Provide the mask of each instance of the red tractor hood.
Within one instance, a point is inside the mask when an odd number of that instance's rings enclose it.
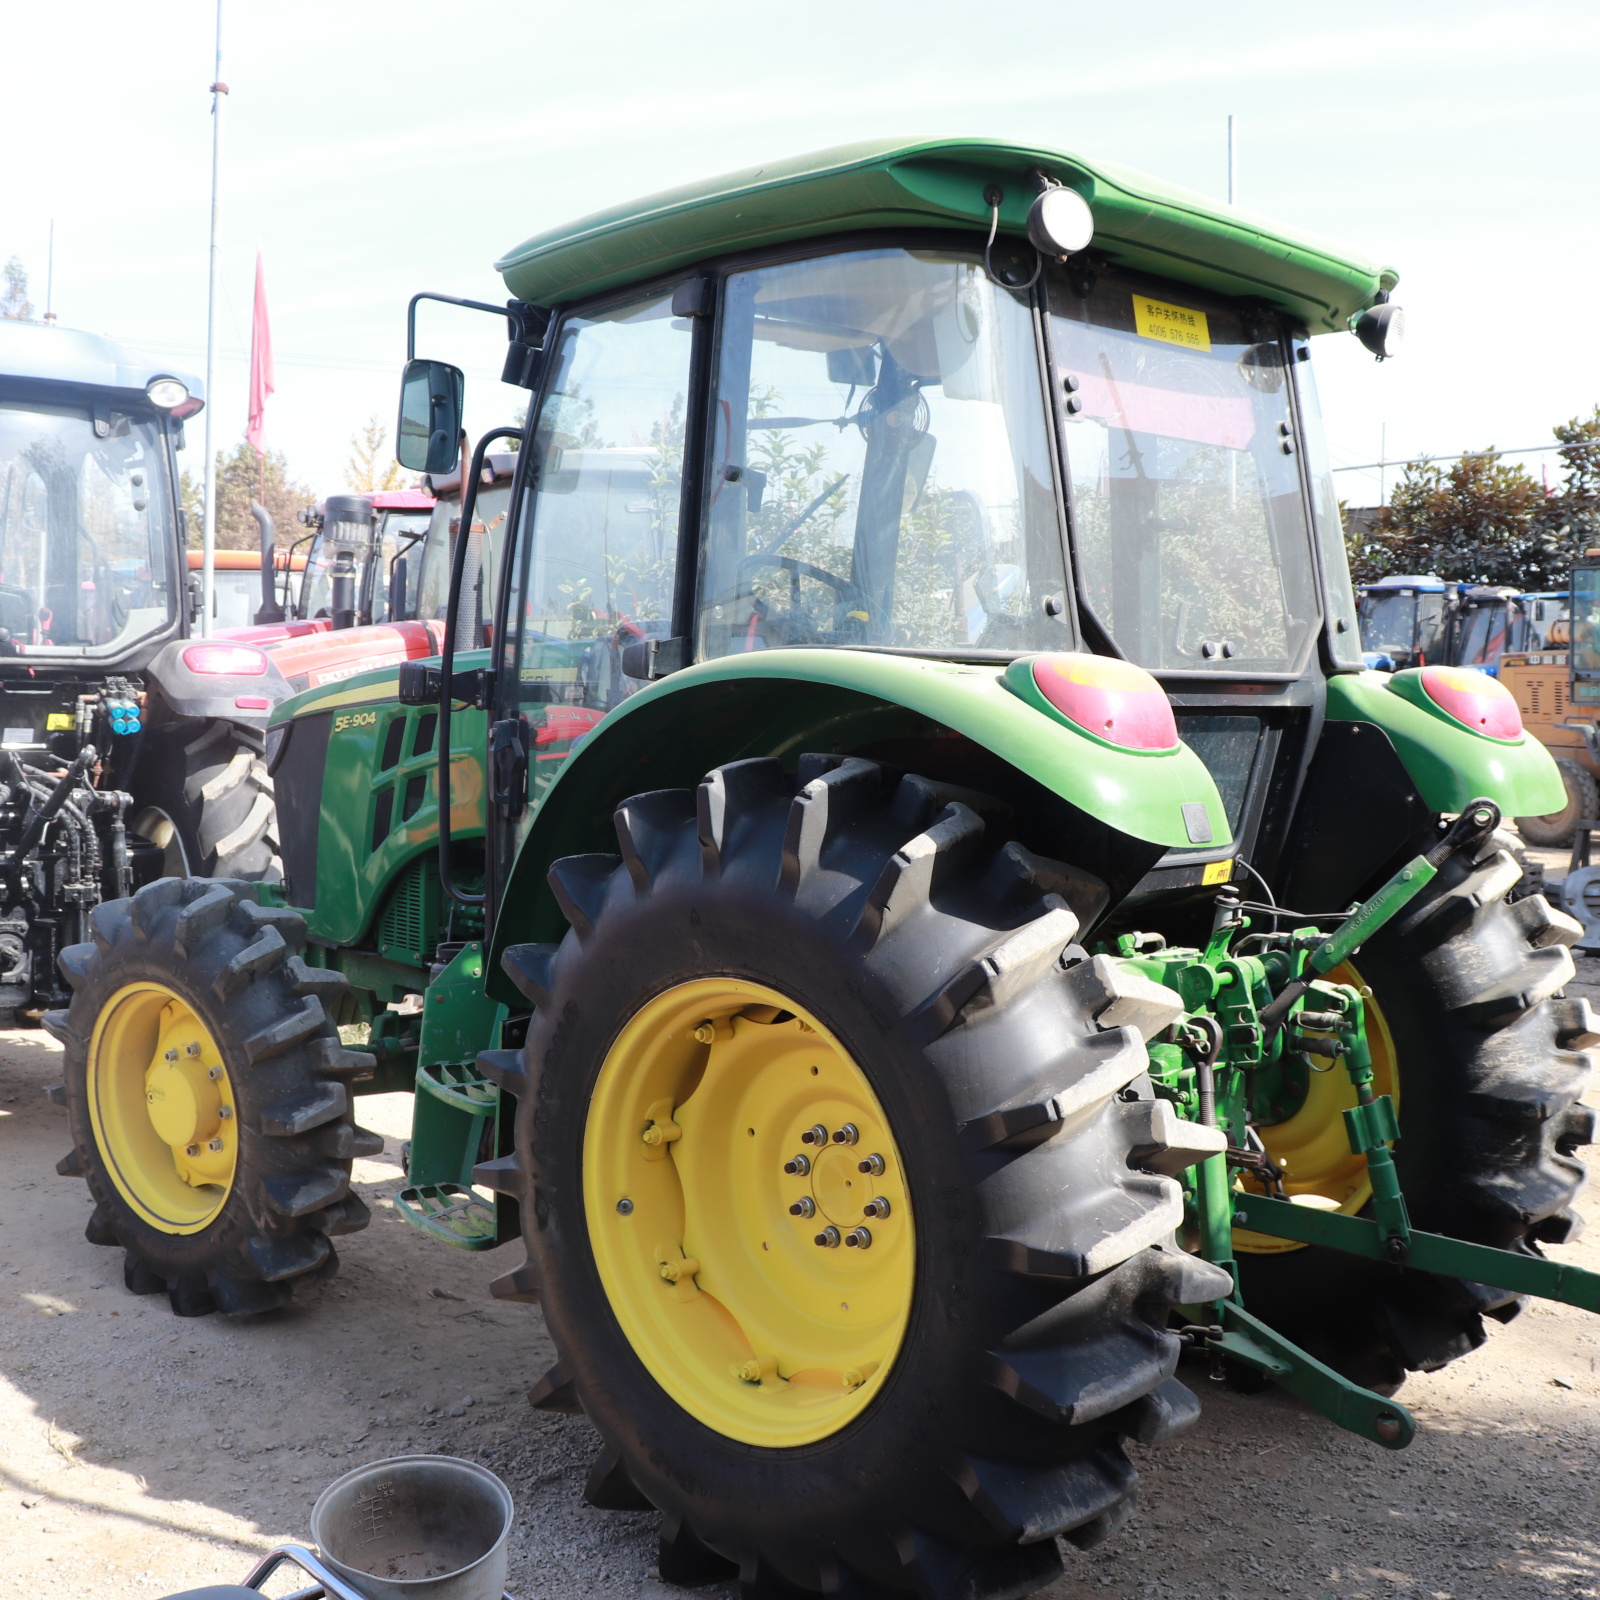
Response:
[[[221,631],[216,637],[253,644],[263,649],[296,692],[336,682],[364,671],[438,654],[442,648],[444,622],[407,621],[333,630],[326,618],[276,624],[266,624]]]

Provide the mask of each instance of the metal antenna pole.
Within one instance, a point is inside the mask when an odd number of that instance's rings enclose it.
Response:
[[[1231,205],[1236,203],[1237,169],[1236,118],[1231,112],[1227,119],[1227,201]]]
[[[212,630],[217,484],[216,459],[213,438],[213,421],[216,412],[215,349],[219,267],[218,222],[223,98],[229,91],[222,79],[222,44],[223,0],[217,0],[215,63],[214,81],[211,85],[213,135],[205,385],[206,395],[204,438],[205,459],[202,552],[202,598],[200,635],[207,638]]]

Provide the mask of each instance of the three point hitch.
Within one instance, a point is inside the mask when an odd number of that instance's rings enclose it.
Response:
[[[1391,1265],[1460,1278],[1600,1312],[1600,1275],[1544,1259],[1417,1230],[1411,1225],[1392,1150],[1400,1129],[1392,1097],[1375,1091],[1366,1009],[1370,991],[1332,976],[1423,891],[1455,853],[1478,850],[1500,822],[1499,809],[1486,799],[1469,804],[1431,849],[1408,862],[1369,899],[1343,913],[1308,915],[1246,905],[1231,888],[1218,893],[1211,936],[1204,949],[1168,949],[1146,934],[1120,935],[1107,953],[1179,993],[1186,1012],[1149,1046],[1155,1090],[1195,1122],[1227,1131],[1228,1147],[1188,1170],[1189,1212],[1203,1257],[1231,1273],[1232,1295],[1210,1305],[1183,1308],[1192,1323],[1186,1337],[1209,1351],[1218,1376],[1230,1361],[1275,1381],[1343,1427],[1394,1450],[1414,1437],[1415,1421],[1404,1405],[1356,1386],[1246,1310],[1233,1253],[1235,1228],[1297,1244],[1320,1246]],[[1310,1075],[1343,1068],[1356,1101],[1342,1112],[1350,1151],[1364,1160],[1371,1198],[1355,1216],[1317,1194],[1286,1195],[1281,1172],[1255,1130],[1280,1119],[1305,1095]],[[1253,933],[1246,909],[1265,913],[1273,931]],[[1235,1174],[1254,1181],[1260,1192],[1235,1187]],[[1282,933],[1275,925],[1284,918],[1304,924]]]

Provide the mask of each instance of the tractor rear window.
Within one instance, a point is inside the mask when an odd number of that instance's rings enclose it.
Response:
[[[1063,561],[1029,297],[996,285],[975,259],[954,253],[884,249],[764,266],[730,276],[726,283],[714,433],[711,440],[698,646],[702,658],[784,646],[877,646],[982,655],[1066,647]]]
[[[1319,621],[1282,338],[1267,320],[1248,328],[1240,315],[1174,289],[1154,295],[1106,273],[1083,295],[1060,273],[1049,275],[1053,353],[1063,394],[1074,547],[1083,599],[1129,658],[1151,669],[1292,671],[1311,641]]]

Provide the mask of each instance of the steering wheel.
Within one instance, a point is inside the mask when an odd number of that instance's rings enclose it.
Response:
[[[742,579],[747,569],[767,567],[780,569],[790,574],[790,615],[804,619],[814,635],[819,631],[801,604],[800,581],[802,576],[808,576],[834,590],[838,597],[834,633],[840,632],[839,623],[849,612],[861,612],[863,616],[859,621],[864,622],[869,609],[865,596],[855,583],[796,557],[756,552],[742,558],[737,564],[736,573],[741,581],[736,584],[736,594],[743,589]]]

